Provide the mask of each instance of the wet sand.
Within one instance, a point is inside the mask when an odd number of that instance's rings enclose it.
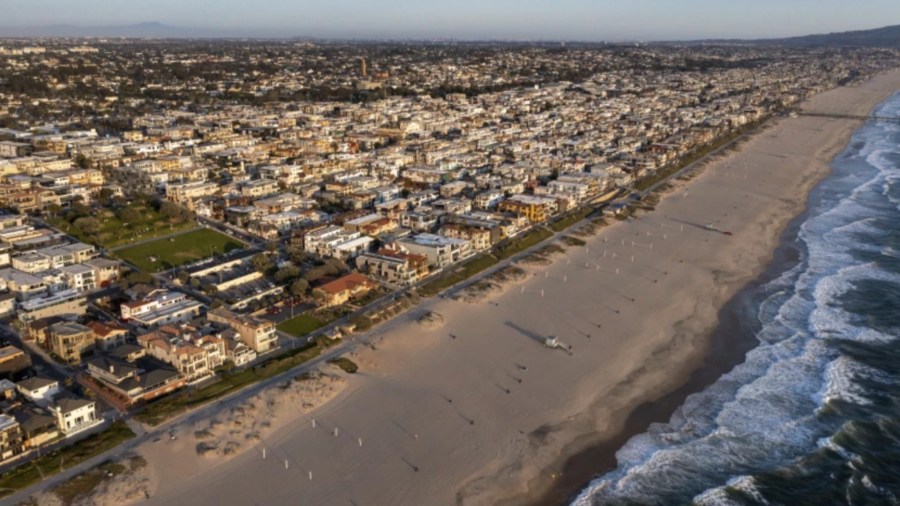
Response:
[[[671,404],[656,402],[690,382],[720,340],[710,340],[727,302],[769,266],[786,225],[803,211],[809,190],[828,173],[831,158],[842,149],[859,122],[804,117],[779,119],[689,182],[678,182],[654,211],[632,221],[614,223],[544,266],[523,266],[529,275],[477,304],[437,298],[361,337],[371,345],[353,353],[361,368],[332,400],[298,417],[283,409],[273,431],[228,460],[194,469],[177,465],[195,453],[191,447],[146,452],[151,469],[179,468],[179,473],[167,472],[153,492],[149,504],[314,504],[318,505],[523,504],[536,501],[582,467],[591,473],[571,483],[584,483],[604,466],[588,467],[590,460],[612,455],[632,428],[675,407],[680,394],[672,394]],[[810,100],[810,109],[858,114],[866,112],[900,86],[900,73],[892,72],[858,87],[833,90]],[[606,449],[565,471],[566,458],[606,443]],[[574,352],[547,349],[543,340],[553,334]],[[416,321],[429,310],[441,315],[442,323],[426,326]],[[734,233],[730,236],[705,229],[706,222]],[[649,415],[635,408],[650,405]],[[736,349],[723,337],[724,349]]]
[[[616,453],[631,437],[645,432],[652,423],[666,423],[689,395],[702,391],[743,361],[746,354],[757,345],[755,335],[759,328],[755,319],[745,317],[748,310],[755,309],[760,288],[796,265],[799,260],[796,239],[799,226],[804,220],[805,214],[796,218],[783,234],[781,243],[770,265],[760,277],[750,283],[725,305],[719,315],[719,324],[710,337],[709,346],[702,365],[692,373],[685,384],[662,397],[638,406],[628,414],[623,430],[609,438],[574,453],[563,451],[562,455],[569,455],[561,466],[562,473],[547,492],[531,502],[532,506],[545,506],[569,504],[595,478],[614,469],[617,465]],[[573,448],[582,448],[575,443]]]

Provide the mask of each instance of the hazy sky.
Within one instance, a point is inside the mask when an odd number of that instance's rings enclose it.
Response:
[[[214,29],[249,35],[298,35],[359,38],[370,37],[548,39],[589,40],[649,40],[724,37],[730,38],[784,36],[880,27],[900,23],[900,1],[895,0],[375,0],[0,0],[0,26],[17,27],[63,24],[98,26],[157,21],[176,26]]]

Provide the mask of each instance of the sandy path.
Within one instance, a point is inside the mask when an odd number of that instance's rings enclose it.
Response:
[[[149,503],[154,504],[289,504],[342,505],[493,504],[520,494],[537,493],[551,481],[561,454],[598,441],[617,430],[632,407],[677,387],[700,361],[720,307],[767,264],[785,224],[803,209],[808,190],[828,172],[828,162],[845,144],[858,123],[803,117],[782,120],[745,143],[740,150],[708,166],[702,175],[670,192],[655,211],[634,221],[615,223],[588,240],[588,247],[571,247],[546,267],[527,266],[530,276],[478,304],[436,299],[376,330],[377,350],[361,347],[356,359],[362,367],[335,399],[306,416],[277,420],[282,428],[262,437],[255,447],[269,449],[266,461],[257,450],[245,452],[215,466],[177,465],[190,449],[146,455],[152,467],[178,466],[178,472],[166,472]],[[810,109],[863,114],[900,86],[900,73],[882,75],[860,87],[835,90],[811,99]],[[548,349],[539,341],[551,333],[574,347],[574,355]],[[424,326],[414,321],[428,309],[443,315],[443,324]],[[708,221],[735,234],[728,236],[702,229]]]

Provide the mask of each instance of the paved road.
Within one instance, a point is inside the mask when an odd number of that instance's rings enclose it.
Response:
[[[26,343],[17,332],[5,324],[0,323],[0,336],[9,341],[13,345],[31,355],[32,367],[42,376],[57,380],[62,384],[71,374],[70,370],[58,364],[49,357],[46,352],[32,343]]]
[[[265,389],[308,372],[329,360],[342,355],[364,342],[369,333],[348,336],[344,341],[312,360],[276,376],[233,393],[214,403],[201,407],[170,420],[148,431],[132,419],[125,420],[139,434],[133,439],[115,448],[4,499],[1,504],[17,504],[30,496],[59,484],[108,460],[120,458],[141,444],[154,439],[172,437],[180,423],[191,423],[211,417],[222,410],[237,406]],[[588,222],[585,218],[562,232],[556,232],[547,239],[508,258],[464,281],[443,291],[440,296],[451,296],[471,285],[480,281],[565,235],[570,231]],[[356,316],[393,302],[413,289],[434,278],[430,277],[411,287],[390,294],[307,336],[306,341],[330,331]],[[745,137],[757,131],[760,127],[738,137],[691,164],[653,185],[644,195],[701,164]],[[381,326],[379,332],[402,323],[402,318],[396,317]],[[622,203],[630,200],[627,196],[613,202]]]
[[[148,430],[132,419],[126,419],[127,423],[135,429],[137,436],[117,447],[53,476],[49,477],[43,481],[4,499],[0,504],[11,505],[27,500],[29,496],[48,489],[109,460],[121,458],[141,444],[158,438],[162,440],[174,436],[179,437],[176,429],[179,424],[186,423],[190,424],[202,420],[207,420],[219,412],[240,405],[263,390],[285,382],[310,371],[329,360],[344,354],[358,344],[363,336],[352,336],[314,359],[295,368],[231,394],[218,401],[199,408],[172,419],[154,428]]]

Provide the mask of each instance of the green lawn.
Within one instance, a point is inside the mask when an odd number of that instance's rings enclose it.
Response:
[[[442,291],[487,269],[498,263],[497,258],[488,254],[478,256],[454,270],[448,275],[443,276],[433,280],[420,287],[417,291],[422,297],[431,297],[436,295]]]
[[[310,314],[304,314],[283,322],[277,325],[278,330],[280,330],[296,337],[301,337],[314,331],[324,326],[326,322]]]
[[[152,208],[135,203],[130,206],[135,210],[141,219],[132,223],[125,224],[112,211],[104,209],[99,210],[95,216],[101,223],[101,230],[94,236],[87,236],[77,227],[60,217],[48,219],[48,223],[84,242],[95,244],[109,249],[139,241],[192,229],[196,227],[196,223],[190,220],[184,221],[172,220]]]
[[[350,359],[344,357],[340,357],[335,359],[329,360],[328,363],[336,366],[348,373],[352,374],[358,372],[358,365]]]
[[[117,446],[127,440],[133,438],[134,434],[124,421],[117,421],[103,432],[89,436],[83,440],[35,459],[0,475],[0,497],[4,497],[34,484],[49,476],[76,465]]]
[[[220,254],[245,247],[239,241],[213,230],[203,228],[186,233],[170,238],[162,239],[122,249],[114,252],[115,255],[147,272],[158,272],[170,269],[209,257],[211,253]],[[156,257],[156,262],[152,261],[150,257]]]
[[[574,212],[552,223],[550,226],[555,232],[560,232],[568,228],[584,219],[595,210],[591,207],[585,207]]]
[[[537,227],[496,249],[495,254],[500,260],[508,259],[516,254],[545,240],[553,235],[551,231],[541,227]]]

